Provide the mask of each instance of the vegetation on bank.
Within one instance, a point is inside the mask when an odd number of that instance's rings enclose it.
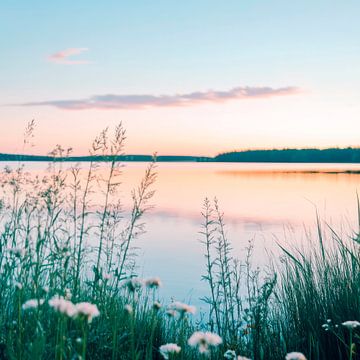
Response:
[[[0,154],[0,161],[34,161],[51,162],[55,161],[68,162],[110,162],[114,159],[111,155],[77,156],[68,156],[60,158],[59,157],[47,156],[15,154]],[[157,156],[157,162],[208,162],[213,160],[207,157],[185,156],[163,156]],[[116,161],[137,162],[149,162],[153,160],[153,155],[126,155],[122,154],[115,157]]]
[[[214,157],[186,156],[180,156],[164,155],[156,157],[158,162],[249,162],[282,163],[360,163],[360,148],[350,148],[305,149],[278,149],[256,150],[248,150],[228,152],[219,154]],[[110,162],[114,160],[112,154],[96,154],[85,156],[73,156],[69,154],[67,156],[57,157],[52,154],[45,156],[17,154],[8,154],[0,153],[0,161],[42,161],[87,162]],[[116,161],[130,161],[137,162],[141,161],[146,162],[152,161],[152,155],[130,155],[120,154],[116,156]]]
[[[228,152],[220,154],[214,157],[214,161],[223,162],[263,162],[286,163],[360,163],[360,148],[353,148],[349,147],[346,148],[309,149],[311,148],[304,149],[282,149],[260,150],[249,150]]]
[[[226,232],[225,220],[217,201],[205,200],[202,209],[201,241],[204,251],[204,268],[203,281],[207,282],[209,290],[202,300],[210,307],[207,313],[194,319],[195,307],[175,300],[168,303],[159,301],[157,290],[162,284],[159,278],[141,279],[137,277],[136,258],[136,238],[145,231],[142,215],[150,210],[156,176],[155,162],[150,163],[139,185],[133,189],[131,211],[125,211],[119,197],[122,170],[117,158],[122,154],[125,137],[124,129],[119,125],[111,136],[106,129],[93,141],[90,156],[105,155],[113,159],[100,167],[98,162],[90,161],[86,169],[73,165],[67,170],[60,161],[51,162],[47,173],[43,177],[29,175],[21,163],[14,169],[6,167],[1,174],[0,227],[0,359],[119,359],[123,360],[178,359],[285,359],[356,359],[360,351],[359,323],[360,315],[360,228],[347,236],[339,234],[319,221],[315,240],[309,235],[310,246],[308,252],[298,249],[283,249],[283,256],[270,267],[262,270],[252,266],[254,243],[248,242],[245,259],[236,259]],[[66,156],[66,151],[57,146],[52,155],[58,159]]]

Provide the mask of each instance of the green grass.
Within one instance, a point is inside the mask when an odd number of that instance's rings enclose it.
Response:
[[[344,321],[360,319],[360,239],[358,230],[348,235],[339,235],[330,227],[318,221],[317,236],[309,240],[308,251],[282,248],[283,256],[272,268],[260,269],[252,267],[254,245],[250,240],[243,260],[234,255],[227,235],[224,217],[217,201],[205,200],[203,207],[202,242],[205,257],[203,281],[207,282],[209,290],[203,300],[208,306],[208,313],[194,319],[191,307],[175,303],[158,304],[157,279],[140,284],[136,276],[136,250],[132,242],[144,232],[143,214],[150,210],[156,176],[156,163],[150,163],[141,182],[132,192],[132,209],[125,212],[119,198],[122,168],[116,158],[122,154],[125,136],[121,123],[111,135],[106,129],[93,142],[90,155],[109,157],[100,167],[98,162],[90,162],[84,170],[76,166],[66,169],[61,161],[51,162],[46,173],[38,176],[29,175],[21,163],[14,169],[7,168],[1,173],[0,224],[0,358],[9,359],[146,359],[161,359],[160,346],[168,343],[180,346],[181,352],[168,355],[170,359],[222,359],[225,352],[230,350],[253,359],[283,359],[288,352],[301,351],[309,359],[356,359],[359,355],[359,334],[357,328],[349,329],[341,325]],[[207,331],[218,334],[223,341],[220,345],[213,335],[195,334],[191,339],[201,347],[189,346],[188,339],[197,331]],[[51,154],[56,159],[68,156],[71,152],[58,146]],[[30,124],[25,134],[24,146],[30,142],[34,124]],[[56,310],[53,299],[60,296],[60,304],[68,307]],[[36,305],[24,310],[30,299]]]
[[[144,232],[143,215],[150,210],[156,176],[156,164],[152,161],[145,171],[143,178],[131,193],[132,205],[130,211],[125,211],[119,199],[122,169],[121,163],[116,160],[122,153],[125,136],[121,123],[111,135],[106,129],[93,141],[90,154],[104,156],[110,159],[102,164],[91,162],[83,170],[76,165],[69,169],[58,159],[69,155],[70,151],[57,146],[51,154],[54,158],[45,174],[34,176],[28,174],[21,162],[16,169],[7,168],[1,173],[0,232],[0,358],[15,359],[157,359],[161,357],[159,347],[167,343],[177,343],[183,350],[177,355],[179,359],[191,359],[197,352],[187,344],[187,340],[197,328],[190,319],[191,315],[180,309],[168,312],[170,304],[158,304],[156,283],[133,288],[126,285],[136,277],[136,249],[133,244],[134,240]],[[85,303],[86,308],[95,305],[100,314],[89,322],[86,313],[81,315],[75,304]],[[34,124],[30,124],[26,132],[25,145],[31,139]],[[55,296],[64,307],[58,311],[53,307]],[[39,306],[25,308],[29,302]],[[77,316],[68,312],[75,308]]]

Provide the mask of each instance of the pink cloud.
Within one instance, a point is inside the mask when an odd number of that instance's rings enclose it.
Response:
[[[126,95],[117,95],[113,94],[97,95],[88,98],[80,99],[75,99],[55,100],[35,102],[21,104],[21,106],[51,106],[62,109],[73,110],[100,109],[142,109],[152,107],[173,107],[188,106],[206,103],[223,103],[231,101],[246,99],[266,98],[293,95],[300,93],[300,89],[296,87],[284,87],[280,88],[262,87],[237,87],[226,91],[217,91],[209,90],[209,91],[170,95],[153,95],[149,94],[137,95],[132,94]]]
[[[48,60],[51,62],[58,64],[74,65],[81,64],[87,64],[90,62],[86,60],[73,60],[68,58],[71,57],[82,54],[84,52],[88,51],[88,49],[86,48],[69,48],[64,50],[63,50],[48,56]]]

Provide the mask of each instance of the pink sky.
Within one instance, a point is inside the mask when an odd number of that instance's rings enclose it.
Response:
[[[74,147],[74,154],[86,154],[92,139],[105,127],[112,127],[122,120],[127,131],[126,154],[150,154],[156,151],[160,154],[213,156],[222,151],[251,148],[300,147],[354,146],[358,144],[356,132],[348,129],[358,127],[358,123],[353,120],[359,107],[333,103],[330,109],[326,109],[316,93],[304,91],[290,96],[263,97],[237,100],[225,102],[206,102],[189,106],[150,107],[146,109],[108,109],[68,110],[45,106],[21,107],[8,107],[2,109],[12,121],[6,124],[6,132],[0,132],[0,152],[22,152],[22,135],[27,119],[34,118],[37,123],[34,142],[36,146],[25,151],[44,155],[57,144]],[[343,126],[339,127],[338,118],[343,118]]]

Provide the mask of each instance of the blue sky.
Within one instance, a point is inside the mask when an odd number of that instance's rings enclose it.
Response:
[[[0,135],[0,152],[15,151],[25,123],[34,117],[38,125],[36,152],[43,153],[59,142],[74,146],[77,153],[84,153],[91,138],[102,128],[122,120],[128,130],[128,152],[135,153],[154,152],[184,154],[191,153],[211,155],[219,151],[248,147],[317,146],[335,146],[358,145],[355,134],[359,133],[360,39],[360,1],[287,1],[273,0],[255,1],[230,0],[222,2],[210,0],[182,1],[69,1],[53,2],[41,0],[18,1],[2,0],[0,4],[0,41],[2,55],[0,59],[0,93],[3,105],[0,109],[0,121],[9,131]],[[289,94],[255,98],[237,98],[221,103],[209,100],[199,103],[190,103],[184,107],[176,105],[105,109],[100,106],[81,110],[65,109],[53,106],[53,101],[89,99],[94,96],[114,95],[119,96],[145,95],[150,96],[206,93],[210,90],[228,92],[235,88],[282,88],[295,87],[300,91]],[[80,61],[75,64],[51,61],[51,55],[73,48],[89,49],[77,55],[66,57],[66,61]],[[44,105],[20,106],[25,103],[44,103]]]

